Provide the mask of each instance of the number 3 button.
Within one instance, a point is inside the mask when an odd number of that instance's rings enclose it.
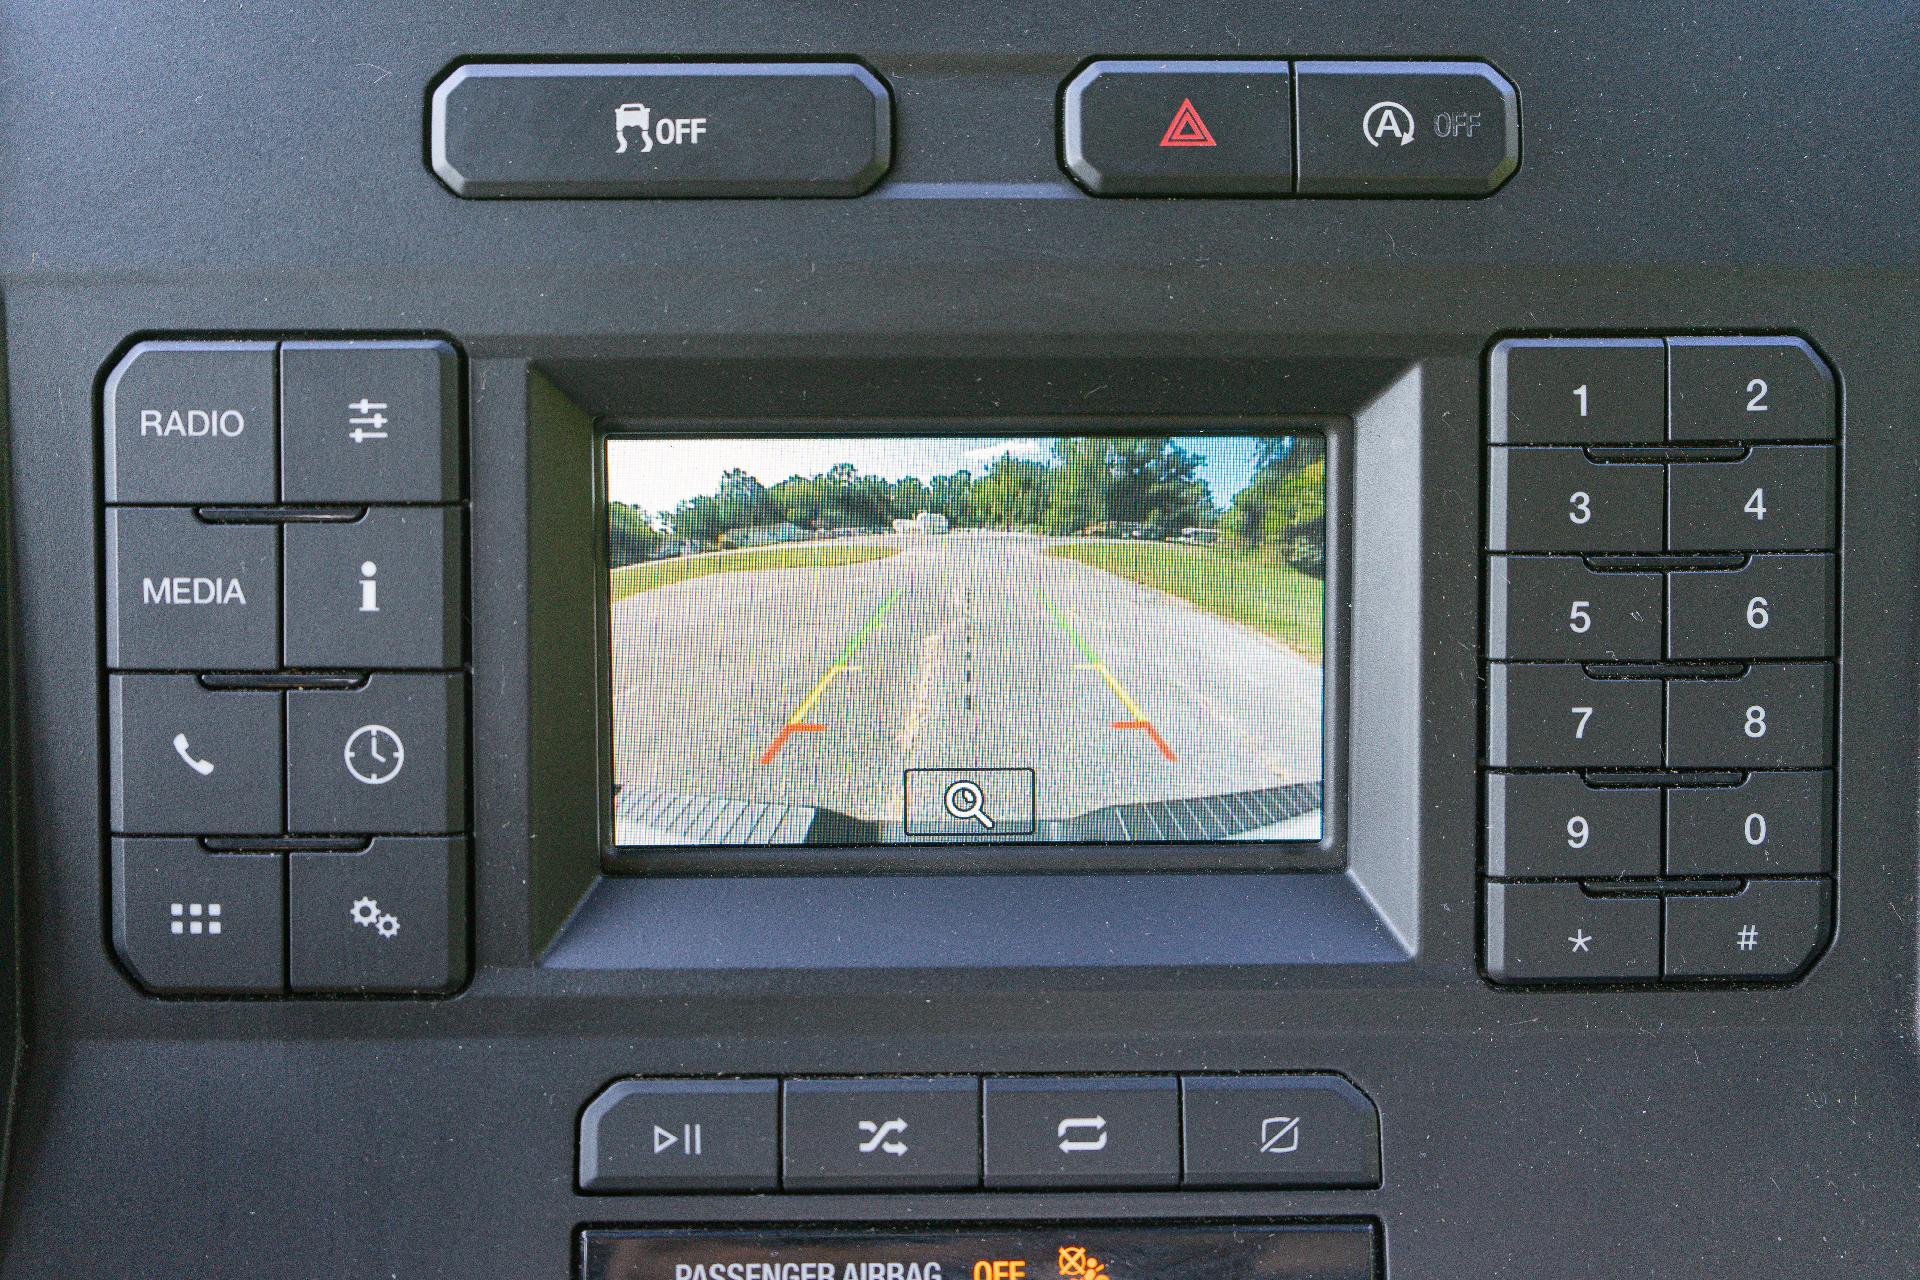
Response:
[[[1658,552],[1663,545],[1664,468],[1656,464],[1594,463],[1578,448],[1496,448],[1491,452],[1489,482],[1489,549],[1496,551],[1607,553]]]

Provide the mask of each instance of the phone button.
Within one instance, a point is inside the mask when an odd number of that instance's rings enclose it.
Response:
[[[287,696],[287,829],[294,834],[450,834],[465,830],[465,677],[456,675],[378,674],[356,689],[294,691]]]
[[[282,830],[282,711],[279,693],[210,691],[189,675],[114,676],[109,680],[110,814],[112,829],[116,834],[241,836],[275,834]]]

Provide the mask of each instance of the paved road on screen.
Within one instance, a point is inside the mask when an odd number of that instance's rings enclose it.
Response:
[[[895,556],[845,567],[716,574],[635,595],[612,606],[616,779],[628,787],[822,806],[870,820],[901,820],[903,773],[907,768],[1015,766],[1035,769],[1040,819],[1067,817],[1112,804],[1213,795],[1319,779],[1322,753],[1321,668],[1266,637],[1098,569],[1044,554],[1045,540],[1025,535],[963,532],[876,539],[903,548]]]

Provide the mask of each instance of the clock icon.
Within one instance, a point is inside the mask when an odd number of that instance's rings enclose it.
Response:
[[[405,757],[404,743],[397,733],[384,725],[370,724],[356,729],[347,740],[343,754],[347,769],[355,779],[366,785],[377,786],[391,781],[401,772]]]

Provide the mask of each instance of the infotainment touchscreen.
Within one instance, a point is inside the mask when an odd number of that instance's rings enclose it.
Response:
[[[610,438],[605,459],[614,837],[617,846],[859,845],[1001,841],[1066,844],[1228,840],[1321,840],[1328,549],[1327,439],[1307,431],[1265,435],[819,438]]]

